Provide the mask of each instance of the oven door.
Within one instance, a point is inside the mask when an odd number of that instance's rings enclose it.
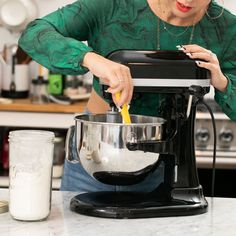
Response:
[[[216,125],[216,133],[217,139],[216,154],[216,168],[225,169],[236,169],[236,126],[235,122],[230,120],[227,116],[222,113],[216,113],[214,114]],[[213,158],[213,150],[214,136],[212,122],[211,118],[209,114],[204,112],[198,112],[197,114],[195,128],[195,149],[197,165],[200,168],[212,168]]]
[[[215,184],[214,196],[219,197],[236,197],[236,130],[236,126],[235,122],[231,121],[227,116],[219,112],[215,112],[214,114],[216,125],[216,134],[217,138],[216,157]],[[213,158],[213,143],[214,139],[213,134],[212,122],[209,114],[205,112],[198,112],[197,114],[195,128],[195,145],[196,159],[198,170],[199,181],[203,187],[203,189],[205,196],[211,196],[211,190]]]

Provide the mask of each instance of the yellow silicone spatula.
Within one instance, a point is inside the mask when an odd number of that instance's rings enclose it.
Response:
[[[125,103],[122,107],[120,113],[121,111],[121,116],[122,116],[124,124],[131,124],[131,120],[130,115],[128,109],[128,105],[126,104]],[[121,93],[119,92],[115,94],[117,100],[119,101],[120,99]]]

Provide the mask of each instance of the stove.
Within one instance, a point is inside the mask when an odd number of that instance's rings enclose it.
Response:
[[[216,125],[217,144],[216,151],[216,168],[223,169],[236,169],[236,127],[235,122],[230,120],[221,110],[214,100],[206,100],[205,102],[210,106],[214,114]],[[214,142],[212,121],[209,112],[202,105],[198,107],[196,118],[195,131],[195,144],[196,158],[198,167],[203,168],[212,168],[213,156],[213,142]]]

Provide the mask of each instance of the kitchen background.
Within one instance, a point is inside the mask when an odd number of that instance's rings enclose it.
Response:
[[[33,61],[29,62],[27,57],[20,52],[19,54],[22,61],[26,61],[29,72],[24,85],[20,84],[16,81],[16,98],[23,97],[30,98],[30,101],[39,104],[49,102],[44,100],[45,96],[47,83],[49,83],[49,92],[51,96],[51,102],[57,103],[69,106],[73,103],[88,98],[91,87],[92,75],[89,73],[84,76],[66,76],[56,75],[43,68]],[[38,119],[45,119],[47,122],[36,126],[30,113],[23,113],[23,123],[28,124],[25,128],[20,121],[20,113],[19,111],[16,113],[19,117],[17,121],[10,122],[11,113],[0,111],[0,128],[0,187],[8,187],[8,134],[10,130],[16,129],[29,128],[52,129],[56,135],[54,157],[54,163],[53,176],[55,181],[54,189],[58,189],[60,185],[60,180],[63,168],[65,135],[68,127],[71,125],[70,121],[73,114],[65,116],[58,114],[48,118],[48,113],[42,113],[38,114]],[[45,15],[64,5],[74,2],[74,0],[0,0],[0,53],[10,65],[14,60],[15,46],[22,30],[25,26],[25,22]],[[217,128],[217,162],[215,194],[218,196],[236,197],[236,129],[235,122],[230,121],[220,110],[213,100],[214,93],[211,89],[211,93],[207,95],[206,100],[214,110]],[[197,116],[195,138],[196,142],[196,155],[200,181],[204,189],[205,195],[210,195],[212,170],[213,136],[212,126],[209,114],[204,109],[200,107]],[[0,75],[0,89],[6,92],[3,100],[0,100],[0,103],[10,102],[8,91],[5,91],[5,87],[9,87],[11,71]],[[218,0],[220,4],[224,1],[224,6],[236,14],[236,8],[235,1],[229,0]],[[17,78],[17,73],[24,74],[24,66],[20,67],[15,66],[15,78]],[[5,12],[14,11],[14,19]],[[26,12],[27,16],[27,20],[22,23],[21,20],[25,18],[22,12]],[[0,65],[0,71],[8,71],[5,66]],[[25,88],[29,94],[21,93]],[[9,82],[5,79],[9,76]],[[22,9],[21,15],[19,9]],[[62,92],[61,85],[64,89]],[[15,11],[14,7],[18,8]],[[18,12],[17,16],[15,12]]]

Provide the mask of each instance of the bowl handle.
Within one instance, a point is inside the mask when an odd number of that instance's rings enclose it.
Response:
[[[72,126],[68,129],[65,142],[65,158],[70,162],[76,164],[76,163],[80,163],[76,147],[75,136],[75,126]]]

